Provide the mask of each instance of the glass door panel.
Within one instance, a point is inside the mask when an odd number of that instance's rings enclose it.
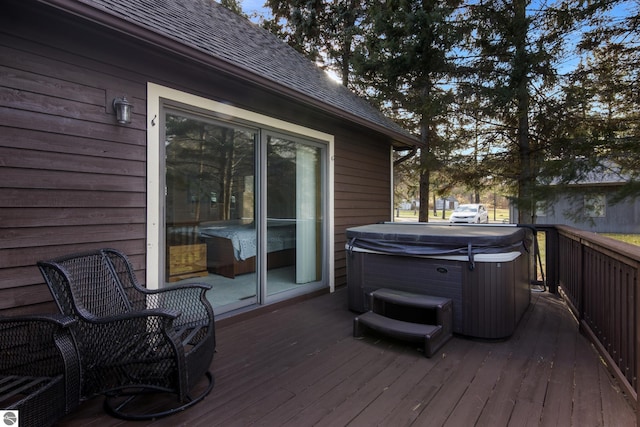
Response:
[[[207,293],[217,314],[258,302],[258,293],[256,265],[258,231],[255,219],[255,168],[257,131],[232,124],[220,122],[178,111],[167,111],[165,115],[165,233],[166,255],[166,283],[207,282],[213,285],[213,289]]]
[[[305,143],[295,139],[271,135],[267,135],[266,161],[267,169],[266,196],[267,227],[266,231],[267,273],[267,296],[298,288],[302,285],[316,283],[322,279],[323,253],[323,234],[322,161],[322,148],[310,143]]]

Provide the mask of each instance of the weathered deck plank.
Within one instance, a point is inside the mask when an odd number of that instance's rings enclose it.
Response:
[[[125,423],[102,413],[101,398],[87,402],[60,422],[59,426],[118,426],[132,424],[138,426],[353,426],[454,426],[635,425],[634,411],[585,337],[580,334],[576,324],[562,301],[550,294],[532,294],[532,303],[513,336],[506,341],[490,342],[455,337],[432,358],[425,358],[416,345],[370,334],[359,340],[351,337],[353,313],[347,310],[346,291],[342,289],[333,294],[321,296],[217,328],[218,350],[212,368],[216,378],[216,388],[203,402],[188,410],[165,419],[148,422]]]
[[[532,313],[532,319],[538,319],[527,325],[520,324],[517,333],[521,332],[531,334],[531,338],[536,340],[526,368],[519,390],[514,397],[515,402],[508,426],[538,426],[542,414],[547,387],[553,364],[554,349],[557,342],[557,337],[555,333],[558,317],[553,315],[553,311],[537,304],[529,308],[529,313]],[[528,347],[532,343],[526,344],[522,345]],[[529,332],[522,332],[524,328]]]
[[[606,425],[602,417],[602,402],[600,398],[601,389],[598,387],[592,387],[593,384],[600,384],[600,364],[598,360],[593,358],[587,353],[576,351],[575,359],[573,399],[572,425],[581,426],[593,424]]]
[[[541,352],[540,345],[545,342],[541,337],[548,325],[548,316],[533,315],[538,307],[532,305],[522,318],[519,327],[509,341],[505,342],[502,356],[507,360],[499,373],[499,377],[478,418],[478,425],[507,425],[511,424],[522,425],[522,419],[514,418],[515,409],[519,398],[525,391],[530,379],[530,371],[538,365]],[[533,299],[534,305],[537,299]]]
[[[399,426],[412,424],[420,415],[436,396],[441,395],[444,385],[452,381],[452,377],[463,367],[471,364],[475,361],[470,358],[470,347],[461,340],[454,339],[445,345],[437,358],[432,360],[438,365],[424,374],[419,370],[413,373],[421,379],[410,389],[406,392],[405,397],[382,419],[382,424],[390,425],[394,423]]]

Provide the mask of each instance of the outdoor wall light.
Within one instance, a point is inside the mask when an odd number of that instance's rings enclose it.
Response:
[[[127,124],[131,123],[131,113],[133,106],[132,104],[128,102],[125,96],[121,98],[115,98],[113,101],[113,109],[115,110],[118,123],[123,124]]]

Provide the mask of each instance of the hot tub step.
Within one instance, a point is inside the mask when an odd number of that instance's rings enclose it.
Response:
[[[426,357],[430,357],[445,343],[448,338],[444,336],[442,326],[438,325],[430,325],[407,322],[386,317],[382,315],[370,311],[359,316],[354,319],[354,336],[359,337],[363,335],[363,327],[367,327],[383,334],[399,339],[419,342],[424,341],[424,351]]]
[[[430,357],[452,337],[453,321],[452,308],[453,304],[451,299],[384,288],[380,288],[370,293],[370,311],[355,318],[353,330],[356,337],[360,337],[364,326],[395,338],[415,341],[424,341],[425,356]]]
[[[382,301],[404,306],[408,306],[427,309],[443,309],[446,305],[452,303],[450,298],[439,297],[409,292],[394,289],[380,288],[371,293],[372,301]]]
[[[372,312],[388,317],[408,322],[423,324],[430,324],[442,326],[444,335],[447,339],[451,337],[453,332],[453,301],[449,298],[441,297],[409,292],[393,289],[381,288],[374,291],[370,294],[370,307]]]

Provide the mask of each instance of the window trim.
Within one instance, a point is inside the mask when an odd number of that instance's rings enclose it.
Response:
[[[164,168],[164,160],[161,149],[162,109],[163,102],[175,102],[211,112],[222,117],[228,117],[287,133],[292,133],[315,140],[324,141],[327,145],[327,193],[326,197],[327,209],[326,239],[327,245],[326,258],[328,264],[327,279],[331,293],[335,288],[335,266],[334,199],[334,136],[326,133],[261,114],[246,110],[196,95],[148,82],[147,87],[147,225],[146,248],[146,286],[150,289],[158,289],[160,283],[164,283],[164,243],[162,230],[164,226],[164,189],[162,188]]]

